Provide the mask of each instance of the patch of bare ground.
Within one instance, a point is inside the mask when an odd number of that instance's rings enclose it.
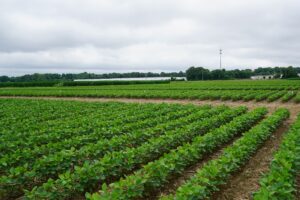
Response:
[[[261,178],[261,174],[265,173],[269,170],[269,166],[275,152],[281,144],[282,138],[285,132],[287,131],[292,119],[290,119],[283,124],[261,147],[250,159],[247,164],[232,176],[227,182],[227,184],[223,185],[220,189],[220,191],[213,194],[211,199],[220,200],[242,200],[251,199],[253,193],[259,189],[259,179]]]
[[[227,105],[233,107],[242,106],[240,105],[246,106],[251,109],[258,107],[267,107],[271,112],[277,108],[282,107],[289,109],[291,113],[292,120],[300,110],[300,105],[292,101],[286,102],[284,103],[280,101],[269,102],[263,101],[259,102],[253,101],[232,101],[226,100],[228,101],[214,100],[201,100],[179,99],[158,99],[152,98],[154,99],[132,98],[111,98],[79,97],[50,97],[52,96],[46,97],[37,97],[15,96],[0,96],[0,98],[10,98],[33,99],[37,99],[60,100],[70,100],[88,102],[108,102],[112,101],[115,102],[138,103],[170,103],[187,104],[204,105],[202,104],[219,105]]]

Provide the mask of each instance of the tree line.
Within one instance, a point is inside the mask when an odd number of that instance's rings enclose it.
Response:
[[[0,76],[0,82],[27,82],[40,81],[38,82],[45,81],[71,81],[77,79],[100,79],[121,78],[136,78],[141,77],[139,78],[146,77],[184,77],[187,75],[183,72],[182,71],[178,72],[174,72],[166,73],[167,72],[155,73],[150,72],[144,73],[140,72],[118,73],[107,73],[103,74],[87,73],[87,72],[75,74],[69,73],[64,74],[50,73],[41,74],[39,73],[29,74],[21,76],[14,77],[4,76]]]
[[[267,67],[263,68],[261,67],[253,70],[249,69],[240,70],[238,69],[232,70],[228,70],[222,69],[212,70],[206,69],[202,67],[190,67],[187,71],[186,69],[186,74],[187,80],[218,80],[239,79],[248,79],[252,77],[250,76],[263,75],[273,75],[275,79],[276,78],[288,79],[291,78],[298,78],[298,73],[300,73],[300,67],[294,67],[291,66],[287,67]]]
[[[248,79],[252,76],[259,75],[274,75],[275,78],[298,78],[297,74],[300,73],[300,67],[291,67],[261,67],[253,70],[249,69],[245,69],[241,70],[237,69],[231,70],[219,69],[215,70],[211,70],[201,67],[191,67],[186,70],[186,72],[167,72],[155,73],[149,72],[145,73],[141,72],[115,73],[107,73],[103,74],[87,73],[87,72],[75,74],[73,73],[66,73],[62,74],[54,73],[47,73],[43,74],[37,73],[20,76],[13,77],[5,76],[0,76],[0,82],[32,82],[37,81],[41,82],[46,81],[71,81],[75,79],[99,79],[122,78],[152,77],[187,77],[188,80],[216,80],[239,79]]]

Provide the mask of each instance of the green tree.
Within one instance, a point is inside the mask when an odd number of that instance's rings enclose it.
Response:
[[[284,68],[282,70],[282,78],[286,79],[289,78],[296,78],[298,77],[297,72],[292,66],[288,66],[290,67]]]
[[[202,67],[191,67],[187,70],[186,71],[186,76],[187,80],[209,80],[210,78],[210,72],[209,70]]]

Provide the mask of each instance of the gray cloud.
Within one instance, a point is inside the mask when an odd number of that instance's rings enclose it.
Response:
[[[220,0],[188,0],[184,1],[176,0],[153,1],[145,0],[63,0],[1,0],[0,5],[0,75],[17,75],[38,72],[80,72],[85,71],[98,73],[116,71],[124,72],[129,71],[173,71],[184,70],[190,65],[203,66],[213,69],[218,67],[218,48],[224,48],[224,64],[226,68],[252,68],[260,66],[283,66],[290,65],[299,66],[300,58],[297,54],[300,49],[300,31],[299,12],[300,4],[299,0],[258,0],[246,1],[230,0],[226,1]]]

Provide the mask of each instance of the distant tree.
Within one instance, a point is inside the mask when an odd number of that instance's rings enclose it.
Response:
[[[210,78],[213,80],[221,80],[226,79],[229,77],[227,76],[226,75],[226,70],[224,69],[221,70],[219,69],[215,70],[212,70],[210,73]]]
[[[297,72],[292,66],[287,67],[289,68],[283,68],[282,71],[282,78],[286,79],[287,78],[294,78],[298,77]]]
[[[62,74],[62,76],[61,76],[63,80],[73,80],[73,74]]]
[[[300,67],[294,67],[294,68],[298,74],[299,72],[300,74]]]
[[[191,67],[185,72],[163,72],[159,73],[149,72],[144,73],[142,72],[113,73],[97,74],[85,72],[76,74],[69,73],[63,74],[52,73],[40,74],[41,73],[28,74],[21,76],[16,77],[0,76],[0,82],[23,82],[46,81],[68,81],[76,79],[89,79],[112,78],[121,78],[144,77],[182,77],[186,76],[188,80],[207,80],[230,79],[247,79],[254,75],[264,75],[268,78],[268,75],[275,75],[278,79],[282,74],[283,78],[293,78],[298,77],[296,73],[300,73],[300,67],[293,68],[292,66],[288,67],[273,67],[258,68],[253,71],[251,69],[239,70],[240,69],[228,70],[223,69],[221,70],[213,70],[211,71],[202,67]]]
[[[209,80],[210,78],[210,72],[209,70],[202,67],[190,67],[186,72],[186,76],[187,80]]]
[[[178,77],[184,77],[185,75],[185,73],[181,71],[178,73]]]
[[[265,68],[260,67],[254,70],[254,72],[255,75],[273,75],[274,73],[274,68],[268,67],[263,67]]]
[[[11,79],[7,76],[0,76],[0,82],[9,82],[10,80]]]

